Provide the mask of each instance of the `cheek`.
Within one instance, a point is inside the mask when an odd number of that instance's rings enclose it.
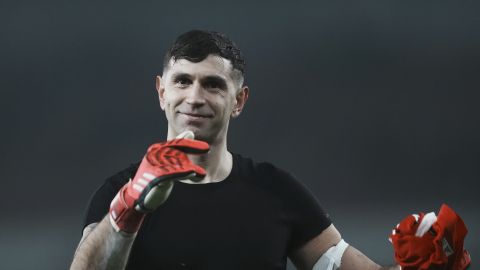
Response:
[[[227,104],[223,104],[222,118],[225,119],[230,119],[230,118],[232,114],[233,108],[233,104],[230,102],[225,103]]]
[[[217,112],[215,113],[221,114],[222,116],[226,114],[229,114],[229,112],[231,105],[229,100],[226,100],[222,98],[218,98],[220,99],[217,99],[212,102],[211,103],[212,108]]]
[[[164,95],[163,105],[165,110],[168,110],[172,108],[178,98],[177,96],[170,91],[166,91]]]

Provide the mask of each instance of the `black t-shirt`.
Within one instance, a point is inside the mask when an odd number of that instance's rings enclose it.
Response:
[[[127,269],[164,269],[168,270],[177,269],[286,269],[286,258],[289,253],[320,233],[331,224],[329,217],[322,209],[315,198],[305,186],[288,173],[268,163],[255,163],[250,159],[234,154],[232,171],[226,179],[220,182],[205,184],[188,184],[180,182],[175,183],[171,194],[166,202],[146,217],[132,247]],[[87,211],[84,226],[100,221],[108,212],[110,202],[119,190],[135,173],[139,164],[134,164],[125,170],[107,179],[92,197]]]

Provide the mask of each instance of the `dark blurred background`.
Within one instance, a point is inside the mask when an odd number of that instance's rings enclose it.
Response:
[[[293,173],[315,193],[323,207],[328,211],[345,239],[379,263],[393,263],[393,253],[387,238],[391,228],[408,214],[420,211],[437,211],[442,203],[447,203],[462,216],[469,229],[465,245],[471,252],[475,267],[480,256],[480,223],[478,190],[480,151],[479,100],[480,78],[480,5],[478,1],[318,1],[287,3],[276,1],[255,2],[195,1],[98,1],[94,3],[86,1],[2,1],[0,5],[0,48],[1,186],[0,253],[1,269],[67,269],[81,235],[83,214],[90,195],[107,177],[140,159],[149,144],[165,139],[167,121],[159,108],[153,77],[161,72],[163,54],[177,35],[194,28],[216,30],[228,34],[242,49],[247,60],[246,82],[251,88],[250,99],[242,116],[231,123],[229,141],[231,150],[259,160],[268,160]]]

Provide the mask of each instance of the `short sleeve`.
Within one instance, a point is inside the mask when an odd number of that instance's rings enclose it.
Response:
[[[278,172],[278,176],[284,184],[284,209],[286,217],[291,229],[291,233],[288,248],[289,252],[298,248],[322,232],[329,226],[332,224],[329,215],[325,212],[312,192],[301,182],[292,175],[286,172],[280,170]]]
[[[85,212],[83,227],[84,228],[90,224],[101,221],[109,211],[110,204],[113,199],[122,186],[127,183],[129,179],[133,177],[137,169],[139,164],[132,164],[130,167],[106,179],[104,183],[97,189],[91,197]]]

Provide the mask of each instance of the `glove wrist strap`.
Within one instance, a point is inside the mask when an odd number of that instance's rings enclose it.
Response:
[[[115,231],[130,234],[136,233],[139,229],[143,221],[145,214],[137,211],[133,208],[134,203],[132,199],[126,194],[127,184],[117,193],[110,206],[109,217],[112,225]]]

